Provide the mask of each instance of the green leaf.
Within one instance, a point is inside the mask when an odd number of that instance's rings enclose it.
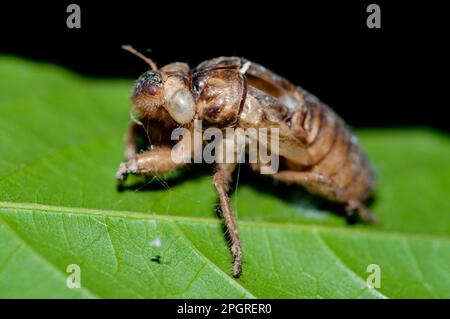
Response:
[[[380,225],[347,224],[346,220],[298,188],[290,187],[250,174],[242,167],[237,190],[232,195],[244,249],[243,275],[237,281],[231,277],[231,258],[216,210],[217,198],[211,180],[211,171],[192,170],[146,184],[136,177],[128,183],[130,189],[121,192],[117,190],[114,174],[123,156],[123,138],[128,122],[130,80],[85,79],[54,66],[3,56],[0,63],[0,297],[124,298],[131,297],[160,298],[361,298],[450,297],[450,203],[448,199],[450,184],[450,143],[447,136],[426,129],[368,130],[358,134],[376,167],[379,178],[373,209],[381,220]],[[66,284],[69,264],[78,264],[81,270],[81,289],[69,289]],[[381,270],[381,288],[369,288],[366,282],[369,264],[378,264]]]

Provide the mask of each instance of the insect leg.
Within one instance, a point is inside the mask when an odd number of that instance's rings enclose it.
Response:
[[[362,220],[366,222],[377,223],[378,221],[377,217],[358,199],[350,198],[346,195],[345,190],[338,185],[330,178],[320,173],[312,172],[290,171],[286,170],[274,174],[273,177],[288,183],[295,183],[304,187],[312,193],[320,195],[330,200],[347,204],[346,205],[345,210],[350,217],[356,211]]]
[[[235,217],[231,208],[230,201],[228,196],[229,184],[231,180],[231,176],[236,166],[235,162],[225,164],[217,164],[215,173],[213,177],[213,183],[219,195],[222,216],[223,216],[231,241],[231,250],[233,257],[233,276],[238,278],[241,273],[241,263],[242,259],[241,250],[241,246]]]
[[[346,211],[349,216],[353,215],[356,211],[358,215],[363,221],[376,224],[380,222],[377,216],[370,211],[368,207],[361,202],[357,200],[350,200],[347,205],[346,207]]]
[[[166,173],[187,165],[184,162],[178,163],[172,160],[172,153],[170,148],[166,147],[164,148],[160,148],[148,151],[138,154],[133,158],[127,162],[121,163],[117,172],[116,177],[119,182],[123,182],[129,174],[152,175]]]

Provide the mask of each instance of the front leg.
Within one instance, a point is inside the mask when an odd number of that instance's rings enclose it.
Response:
[[[145,176],[149,176],[166,173],[184,167],[186,163],[178,163],[172,160],[172,152],[170,148],[166,147],[162,148],[159,148],[138,154],[126,162],[120,164],[119,168],[116,174],[117,179],[121,184],[129,174],[136,174]]]

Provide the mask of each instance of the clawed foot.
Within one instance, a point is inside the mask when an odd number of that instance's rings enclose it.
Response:
[[[241,260],[242,256],[241,253],[241,249],[239,245],[233,245],[231,246],[231,250],[233,257],[233,277],[238,278],[240,275],[242,271],[241,264]]]
[[[137,165],[135,160],[131,160],[127,162],[123,162],[120,164],[115,176],[120,186],[121,186],[126,179],[129,174],[133,174],[137,172]]]
[[[369,210],[365,205],[358,201],[352,200],[347,204],[346,209],[345,207],[348,216],[352,216],[356,212],[361,219],[365,222],[375,224],[379,223],[379,221],[378,217]]]

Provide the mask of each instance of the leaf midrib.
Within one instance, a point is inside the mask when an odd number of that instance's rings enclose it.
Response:
[[[160,220],[172,222],[179,222],[199,224],[211,224],[220,225],[220,220],[206,217],[194,217],[188,216],[151,214],[139,212],[87,208],[75,207],[69,207],[53,205],[47,205],[32,203],[25,203],[0,201],[0,211],[6,209],[12,209],[32,211],[59,213],[65,213],[77,215],[96,215],[112,217],[154,220]],[[377,238],[380,237],[384,239],[387,237],[402,240],[439,241],[450,245],[450,238],[444,236],[428,234],[415,234],[404,232],[392,232],[376,230],[356,229],[350,229],[347,227],[290,223],[252,221],[240,220],[239,225],[250,227],[265,228],[302,230],[314,232],[323,232],[343,234],[360,235]]]

